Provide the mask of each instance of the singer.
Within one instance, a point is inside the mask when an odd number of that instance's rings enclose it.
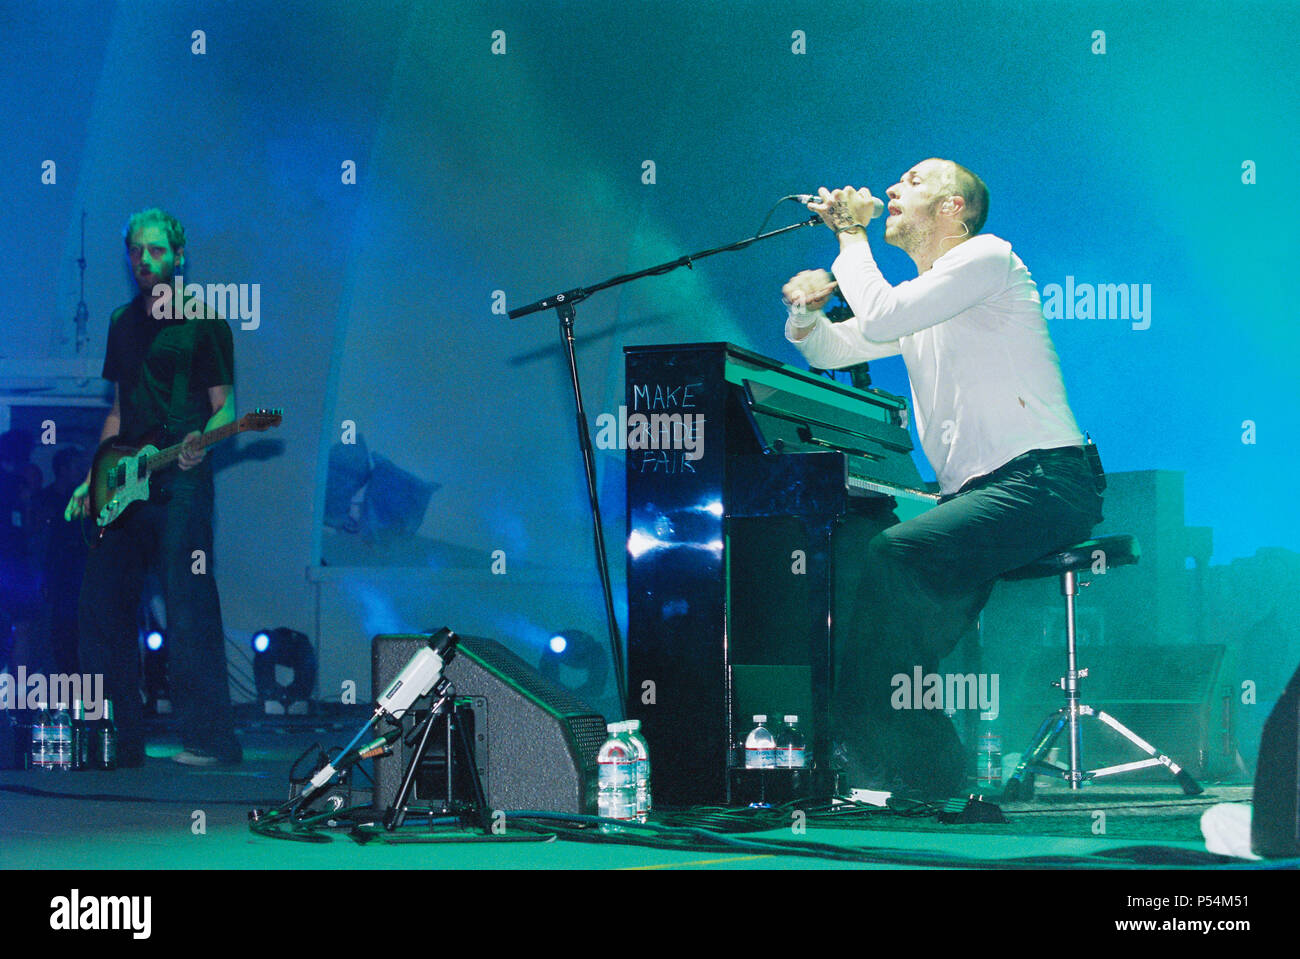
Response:
[[[877,268],[866,233],[876,204],[868,189],[821,189],[809,206],[835,234],[840,248],[831,270],[804,270],[785,284],[786,336],[816,368],[836,368],[901,354],[908,370],[920,443],[937,476],[942,497],[935,509],[883,531],[868,544],[857,612],[859,635],[837,637],[835,686],[831,703],[834,758],[852,786],[890,790],[930,798],[951,796],[965,784],[965,759],[952,721],[939,710],[894,708],[893,676],[932,673],[978,616],[1000,575],[1088,537],[1101,518],[1101,497],[1083,449],[1083,437],[1068,404],[1057,355],[1048,333],[1036,285],[1007,241],[982,232],[989,209],[988,187],[973,172],[949,160],[931,158],[914,165],[889,189],[884,241],[904,250],[916,264],[918,277],[894,285]],[[854,314],[846,321],[832,324],[821,310],[837,287]]]

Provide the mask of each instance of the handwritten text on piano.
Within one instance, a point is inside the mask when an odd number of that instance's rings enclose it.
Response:
[[[629,461],[639,472],[668,474],[694,471],[693,463],[703,457],[704,414],[688,412],[697,408],[697,397],[703,383],[675,384],[632,384],[633,410],[621,405],[617,414],[603,413],[596,417],[597,433],[595,443],[598,448],[629,451]]]

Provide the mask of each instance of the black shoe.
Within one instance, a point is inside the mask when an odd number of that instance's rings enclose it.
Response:
[[[831,769],[839,774],[840,792],[846,794],[855,789],[889,793],[896,798],[929,801],[943,800],[953,794],[954,789],[951,784],[929,772],[903,768],[896,764],[883,761],[869,763],[860,759],[857,751],[845,742],[834,741],[831,745]]]
[[[235,742],[219,751],[211,751],[194,747],[188,747],[171,757],[172,761],[182,765],[194,767],[207,767],[219,765],[238,765],[242,760],[242,748]]]

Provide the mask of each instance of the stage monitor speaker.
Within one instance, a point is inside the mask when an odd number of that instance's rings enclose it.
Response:
[[[476,764],[488,802],[494,810],[532,809],[587,815],[596,815],[596,757],[606,737],[606,720],[569,692],[542,677],[536,669],[495,641],[462,635],[456,654],[443,672],[452,683],[459,708],[467,709]],[[406,736],[429,706],[427,697],[403,718],[404,734],[391,756],[376,760],[373,806],[382,813],[394,802],[414,748],[405,745]],[[372,643],[372,690],[383,690],[429,638],[423,634],[376,635]],[[434,769],[438,755],[427,755],[409,802],[425,802],[435,798],[446,799],[446,759],[443,751],[441,773]],[[453,776],[453,785],[464,780],[463,772]]]
[[[1258,755],[1253,800],[1252,827],[1252,848],[1257,855],[1268,858],[1288,858],[1300,856],[1300,782],[1297,775],[1300,756],[1300,669],[1296,670],[1265,724]]]

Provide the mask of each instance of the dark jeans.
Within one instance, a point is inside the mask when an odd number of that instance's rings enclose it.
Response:
[[[831,709],[834,739],[844,744],[850,785],[907,785],[938,796],[961,788],[965,774],[965,757],[951,720],[940,710],[895,708],[893,676],[933,673],[974,623],[1000,575],[1085,539],[1101,518],[1101,501],[1082,448],[1031,451],[967,485],[923,515],[885,529],[869,542],[855,616],[857,634],[838,639]]]
[[[207,463],[187,472],[173,470],[154,480],[151,499],[137,506],[89,552],[79,605],[81,667],[85,672],[104,674],[105,695],[113,702],[123,765],[143,761],[143,738],[138,617],[144,578],[152,563],[156,562],[166,607],[168,671],[183,747],[209,752],[229,761],[237,761],[241,754],[234,733],[225,651],[225,639],[213,569],[213,477]],[[195,550],[202,550],[202,566],[196,566]]]

